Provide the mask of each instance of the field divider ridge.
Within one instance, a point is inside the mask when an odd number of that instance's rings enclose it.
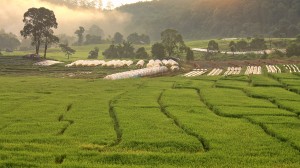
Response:
[[[244,119],[250,123],[258,126],[269,136],[276,139],[281,142],[286,143],[294,149],[300,152],[300,147],[299,147],[292,142],[291,142],[287,139],[280,136],[274,132],[269,130],[264,124],[255,122],[256,121],[250,120],[248,118],[244,116],[230,116],[224,115],[214,108],[214,106],[210,104],[206,101],[204,99],[200,92],[200,89],[196,88],[186,88],[182,87],[177,89],[194,89],[196,90],[198,95],[199,95],[200,99],[208,108],[209,109],[215,114],[219,116],[224,117],[231,118]],[[295,117],[299,119],[299,116]],[[251,98],[253,98],[252,96]]]
[[[288,140],[288,139],[281,136],[277,134],[273,131],[272,131],[264,124],[260,122],[257,122],[250,118],[246,117],[243,117],[251,123],[255,125],[257,125],[261,127],[265,133],[274,138],[275,138],[281,142],[287,143],[293,148],[299,152],[300,152],[300,147],[298,146],[294,143]]]
[[[157,101],[160,107],[161,112],[166,116],[171,119],[172,119],[176,126],[178,127],[186,133],[187,135],[195,137],[200,143],[202,146],[205,152],[207,152],[211,149],[210,148],[208,141],[206,140],[202,137],[190,129],[185,126],[174,116],[168,112],[166,108],[163,104],[161,100],[162,96],[165,91],[164,89],[159,96]]]

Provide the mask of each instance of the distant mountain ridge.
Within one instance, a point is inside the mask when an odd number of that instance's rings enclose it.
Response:
[[[266,37],[295,37],[295,35],[300,34],[300,0],[159,0],[155,0],[150,2],[142,2],[126,5],[119,8],[116,10],[132,14],[132,19],[130,23],[128,23],[127,30],[128,33],[135,32],[145,33],[157,40],[160,36],[160,32],[167,28],[173,28],[182,33],[185,38],[193,39],[206,38],[237,37],[258,36],[262,35]]]

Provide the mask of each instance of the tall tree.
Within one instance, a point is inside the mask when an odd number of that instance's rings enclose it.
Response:
[[[78,42],[77,43],[78,45],[82,45],[83,41],[83,39],[84,35],[83,35],[85,31],[84,27],[80,26],[78,30],[75,31],[75,33],[78,37]]]
[[[135,58],[140,59],[145,59],[149,57],[148,53],[147,53],[145,48],[144,47],[140,47],[142,48],[139,48],[136,52]]]
[[[23,21],[25,25],[23,29],[20,33],[24,38],[31,37],[32,39],[32,44],[35,44],[36,52],[37,56],[39,53],[39,51],[42,40],[49,32],[53,31],[52,28],[56,29],[58,25],[56,19],[54,12],[50,10],[43,7],[39,8],[31,8],[24,14],[24,18]]]
[[[235,52],[237,48],[237,44],[233,41],[231,41],[229,45],[229,47],[232,53],[234,54],[234,52]]]
[[[53,35],[53,31],[50,31],[46,33],[45,36],[44,40],[43,40],[45,45],[44,54],[44,58],[46,58],[47,51],[48,47],[48,45],[55,44],[59,43],[59,38],[57,36]]]
[[[194,61],[194,53],[188,46],[186,53],[187,51],[186,60],[189,61]]]
[[[123,39],[123,35],[121,34],[122,33],[116,32],[113,39],[114,41],[115,42],[113,43],[120,44],[124,41]]]
[[[164,47],[166,51],[169,56],[173,56],[177,51],[181,51],[185,46],[182,36],[179,34],[177,30],[169,29],[167,29],[161,33],[161,36],[162,44]]]
[[[104,37],[105,34],[104,33],[103,29],[102,29],[97,25],[93,24],[95,25],[93,25],[87,30],[87,34],[89,34],[95,36],[99,36]]]
[[[140,44],[140,38],[138,34],[139,33],[134,33],[130,34],[127,38],[127,42],[128,41],[134,44]]]
[[[135,53],[134,55],[134,47],[131,45],[133,44],[127,41],[124,41],[123,44],[122,49],[123,47],[123,55],[120,55],[120,57],[122,57],[129,58],[134,57]]]
[[[151,52],[153,57],[159,59],[163,59],[166,55],[165,49],[162,43],[156,43],[152,45]]]
[[[207,49],[208,51],[212,50],[217,51],[215,50],[219,50],[219,46],[218,43],[214,40],[210,40],[208,44],[208,48]]]

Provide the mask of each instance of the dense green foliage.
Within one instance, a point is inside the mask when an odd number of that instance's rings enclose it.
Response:
[[[114,34],[113,41],[114,43],[119,44],[123,43],[124,39],[123,40],[123,35],[121,33],[117,32]]]
[[[62,49],[61,50],[68,58],[69,59],[71,55],[72,55],[77,51],[73,49],[67,44],[61,44],[58,46]]]
[[[106,49],[103,53],[104,57],[108,59],[121,58],[134,58],[135,54],[133,44],[127,41],[123,41],[122,43],[117,45],[113,44],[110,45],[108,49]]]
[[[187,49],[186,53],[187,51],[186,60],[189,61],[194,61],[194,52],[189,48],[187,48]]]
[[[300,33],[300,2],[297,0],[246,0],[195,0],[162,0],[158,1],[146,2],[122,6],[118,10],[130,13],[133,15],[132,21],[127,28],[129,32],[135,31],[145,33],[156,39],[160,39],[158,33],[167,28],[173,28],[179,31],[184,37],[189,39],[219,37],[243,37],[260,35],[280,37],[293,37]]]
[[[79,30],[77,30],[73,33],[76,34],[78,38],[77,44],[76,42],[75,45],[82,45],[84,40],[84,35],[83,35],[85,31],[85,28],[81,26],[77,29]]]
[[[6,49],[13,50],[20,46],[21,43],[20,42],[16,36],[16,35],[10,33],[8,34],[4,32],[0,32],[0,50],[4,50]]]
[[[290,56],[300,56],[300,33],[296,38],[296,40],[292,41],[287,48],[287,55]]]
[[[145,59],[149,58],[149,55],[144,47],[140,47],[142,48],[138,48],[135,54],[135,58],[140,59]]]
[[[161,33],[161,42],[164,47],[165,50],[168,56],[176,56],[181,52],[183,52],[186,48],[185,43],[184,43],[182,35],[176,30],[172,29],[167,29],[162,32]]]
[[[133,33],[129,35],[128,34],[127,41],[128,41],[134,44],[150,44],[150,37],[147,35],[143,34],[139,35],[138,33]]]
[[[152,45],[151,52],[153,57],[159,59],[163,59],[166,55],[165,49],[162,43],[156,43]]]
[[[58,40],[59,41],[57,37],[53,35],[54,33],[53,29],[57,29],[58,25],[54,12],[50,10],[43,7],[39,8],[32,8],[28,9],[28,11],[24,13],[24,19],[23,17],[24,26],[20,33],[25,38],[31,38],[32,44],[35,45],[35,49],[36,49],[35,53],[39,56],[40,45],[44,42],[45,44],[44,57],[46,57],[47,48],[48,42],[49,44],[54,43],[58,43]]]
[[[92,49],[89,53],[88,59],[97,59],[99,55],[99,48],[97,47],[95,47],[93,51]]]

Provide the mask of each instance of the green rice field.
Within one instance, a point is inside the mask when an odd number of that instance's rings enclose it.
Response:
[[[171,77],[141,78],[114,81],[102,80],[102,76],[108,73],[112,73],[112,69],[98,68],[75,68],[67,70],[60,65],[49,67],[32,67],[28,61],[22,62],[22,58],[15,58],[19,65],[14,62],[2,64],[0,79],[0,167],[122,167],[273,167],[300,167],[300,78],[299,74],[278,74],[254,76],[245,76],[241,75],[224,77],[220,76],[208,77],[185,78],[180,76]],[[80,72],[91,70],[92,74],[69,77],[63,74]]]

